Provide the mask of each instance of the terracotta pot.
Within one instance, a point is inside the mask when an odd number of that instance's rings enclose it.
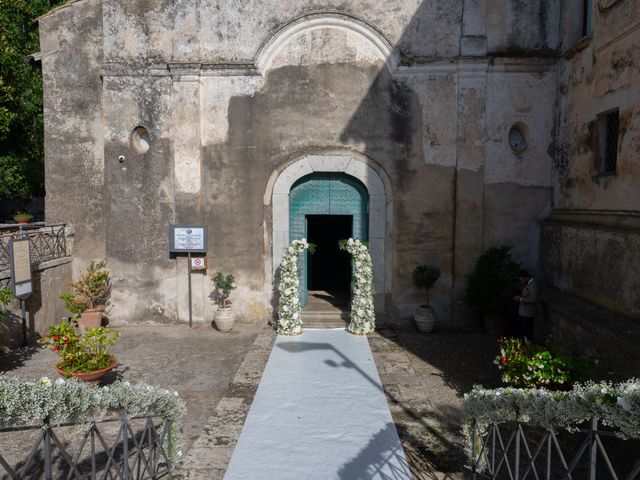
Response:
[[[99,384],[102,378],[117,366],[117,362],[114,356],[113,358],[112,356],[113,362],[111,366],[98,370],[91,372],[75,372],[70,375],[70,377],[75,379],[80,380],[90,385],[95,385]],[[69,378],[69,375],[65,374],[64,372],[56,367],[55,369],[60,376],[64,378]]]
[[[102,322],[102,316],[105,310],[105,306],[97,306],[97,307],[90,309],[85,310],[84,312],[80,314],[80,318],[78,320],[78,326],[81,332],[85,333],[87,328],[95,328],[101,326]]]
[[[485,331],[490,334],[497,337],[501,337],[505,335],[506,324],[504,314],[497,312],[484,312],[483,316],[484,320]]]
[[[216,328],[221,332],[226,332],[231,331],[234,325],[234,320],[232,307],[225,307],[223,308],[218,308],[214,316],[214,320]]]
[[[418,331],[425,333],[431,333],[435,327],[436,318],[432,308],[426,305],[417,306],[414,312],[414,320]]]
[[[31,220],[31,218],[14,218],[14,221],[19,224],[28,224]]]

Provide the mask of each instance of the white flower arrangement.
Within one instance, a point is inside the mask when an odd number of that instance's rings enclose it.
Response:
[[[349,332],[361,335],[365,335],[374,332],[375,328],[375,316],[373,300],[373,279],[372,262],[367,245],[357,239],[350,238],[340,243],[340,248],[351,254],[353,259],[353,263],[355,268],[353,282],[353,294],[351,302],[350,322],[347,328]]]
[[[167,451],[173,462],[179,464],[180,438],[180,419],[186,412],[185,402],[174,392],[140,383],[118,382],[103,388],[94,388],[74,379],[52,381],[46,376],[35,382],[9,378],[0,378],[0,425],[22,426],[45,424],[56,426],[64,423],[87,424],[100,421],[110,416],[126,411],[129,416],[142,416],[152,414],[164,417],[171,421],[171,443]]]
[[[278,285],[279,297],[278,312],[277,333],[284,335],[297,335],[302,333],[303,327],[300,311],[299,291],[298,260],[299,255],[306,249],[313,249],[313,245],[309,244],[304,238],[300,240],[295,240],[286,248],[280,269],[280,280]]]
[[[640,380],[632,379],[618,384],[612,384],[607,382],[578,384],[570,391],[551,391],[543,389],[520,389],[512,388],[484,389],[476,386],[471,392],[464,395],[463,408],[463,415],[465,419],[465,435],[467,439],[467,450],[470,454],[473,431],[471,425],[474,420],[479,432],[487,431],[487,426],[516,420],[552,431],[563,429],[574,431],[583,423],[596,417],[601,423],[615,429],[617,435],[623,438],[640,438]]]

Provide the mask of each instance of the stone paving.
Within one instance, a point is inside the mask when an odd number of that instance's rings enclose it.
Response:
[[[463,479],[462,467],[464,463],[463,442],[459,417],[462,395],[476,383],[488,386],[499,386],[499,379],[492,363],[496,349],[494,339],[481,332],[438,332],[430,334],[421,334],[409,327],[395,331],[390,329],[377,332],[368,338],[397,429],[415,479]],[[275,339],[275,334],[271,328],[265,328],[260,333],[203,431],[186,458],[183,467],[183,474],[186,480],[222,480],[228,463],[248,412]]]
[[[130,381],[140,381],[177,390],[187,400],[188,412],[183,422],[184,456],[182,475],[185,480],[213,480],[222,479],[257,388],[276,336],[272,328],[238,324],[231,333],[225,334],[203,327],[191,330],[184,326],[146,325],[121,327],[122,336],[113,351],[121,363],[117,375]],[[496,350],[494,338],[480,332],[441,331],[430,334],[417,333],[411,326],[394,330],[383,329],[370,336],[369,341],[396,426],[415,479],[464,478],[461,467],[464,461],[459,412],[463,393],[471,389],[475,383],[490,387],[499,385],[498,374],[492,363]],[[0,356],[0,369],[6,375],[33,379],[45,375],[51,376],[56,356],[50,352],[33,349],[25,352]]]

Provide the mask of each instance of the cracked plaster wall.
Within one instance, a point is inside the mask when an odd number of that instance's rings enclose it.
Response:
[[[432,293],[442,323],[470,321],[460,301],[465,276],[481,250],[504,241],[515,245],[517,258],[533,264],[537,259],[530,229],[550,198],[550,152],[556,65],[540,59],[558,41],[552,18],[558,2],[546,1],[533,10],[514,0],[503,11],[488,0],[410,2],[283,2],[275,0],[237,3],[222,1],[154,1],[77,0],[41,19],[46,106],[48,193],[47,213],[53,218],[84,226],[93,233],[89,238],[76,235],[80,262],[106,255],[114,278],[114,321],[186,321],[186,259],[167,254],[169,223],[208,223],[210,274],[219,268],[236,273],[238,288],[233,295],[239,316],[256,322],[272,316],[272,284],[264,266],[270,256],[271,209],[262,201],[272,172],[305,155],[357,152],[383,170],[390,180],[393,212],[387,247],[391,277],[384,290],[389,321],[405,319],[422,297],[409,280],[414,266],[428,261],[439,264],[444,274]],[[302,15],[332,12],[328,17],[356,18],[377,30],[398,51],[401,67],[392,73],[380,49],[350,28],[313,28],[286,41],[263,73],[252,67],[259,50],[277,30]],[[89,168],[86,178],[97,186],[99,203],[72,201],[62,193],[73,186],[65,172]],[[193,273],[195,321],[209,323],[212,317],[210,277]],[[506,131],[517,120],[528,124],[529,149],[515,157],[506,144]],[[146,155],[135,155],[129,144],[130,131],[139,124],[147,128],[153,145]],[[93,155],[83,154],[84,137],[74,135],[80,126],[91,129],[86,143]],[[62,111],[58,105],[75,97],[74,104]],[[74,153],[72,158],[61,157],[66,148]]]
[[[637,255],[640,232],[640,197],[637,186],[640,182],[640,46],[640,3],[632,1],[615,2],[593,0],[592,38],[580,40],[580,27],[572,23],[579,16],[577,2],[568,2],[564,17],[565,33],[560,68],[559,100],[560,106],[558,145],[553,168],[555,213],[545,225],[543,233],[543,268],[546,276],[554,285],[612,310],[635,316],[640,315],[638,296],[640,281]],[[597,114],[619,108],[620,120],[616,173],[611,175],[598,175],[596,125]]]

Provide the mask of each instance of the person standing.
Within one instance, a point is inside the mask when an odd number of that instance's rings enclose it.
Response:
[[[518,312],[518,336],[524,339],[533,340],[533,330],[537,309],[537,302],[538,288],[536,282],[526,270],[520,270],[518,277],[519,281],[522,287],[520,295],[513,296],[513,299],[519,303]]]

